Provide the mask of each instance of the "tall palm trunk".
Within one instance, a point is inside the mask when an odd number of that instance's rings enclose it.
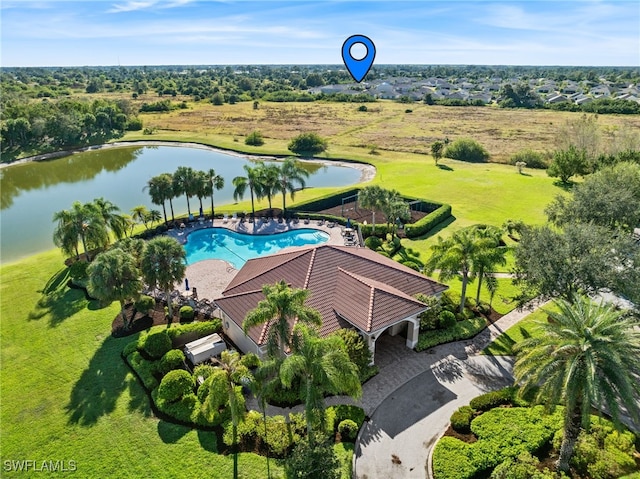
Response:
[[[165,225],[167,225],[168,221],[167,222],[167,217],[165,204],[164,200],[162,204],[163,210],[163,212]]]
[[[311,449],[313,449],[315,445],[313,434],[313,427],[312,423],[314,418],[311,404],[312,396],[312,390],[313,388],[311,378],[307,376],[306,395],[306,405],[305,409],[307,426],[307,431],[309,442]]]
[[[475,302],[476,300],[476,305],[480,303],[480,300],[481,288],[484,272],[484,267],[480,267],[479,271],[478,272],[478,284]]]
[[[214,214],[214,199],[213,190],[212,188],[211,195],[211,214],[213,220]]]
[[[252,216],[255,218],[255,214],[254,199],[254,190],[251,186],[250,190],[251,194]]]
[[[227,386],[229,398],[231,415],[232,415],[232,435],[233,459],[233,478],[236,479],[238,478],[238,464],[237,437],[238,415],[236,398],[233,384],[228,380]]]
[[[569,461],[573,453],[580,432],[582,415],[581,414],[581,408],[580,404],[577,404],[572,410],[565,413],[564,430],[563,440],[560,448],[559,457],[556,463],[557,470],[568,472],[569,470]]]
[[[189,196],[187,193],[186,196],[188,209],[188,213],[189,217],[191,215],[190,206]]]
[[[88,262],[92,260],[91,259],[86,245],[86,240],[84,232],[80,233],[81,239],[83,245],[83,249]]]
[[[286,189],[283,188],[282,194],[283,206],[283,216],[285,216],[286,212]]]
[[[173,199],[169,198],[171,213],[172,218],[172,222],[175,222],[174,210],[173,207],[172,200]]]
[[[121,311],[121,315],[123,320],[123,324],[125,329],[128,329],[129,325],[125,315],[125,304],[124,300],[120,300]]]
[[[166,288],[165,293],[167,299],[168,317],[168,324],[169,322],[169,325],[173,318],[173,309],[171,295],[170,296],[171,290]]]
[[[459,312],[462,313],[464,312],[465,303],[466,299],[466,291],[468,283],[469,278],[468,277],[468,272],[467,270],[463,270],[462,286],[461,295],[461,300]]]

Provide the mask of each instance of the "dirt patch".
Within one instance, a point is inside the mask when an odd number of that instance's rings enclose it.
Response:
[[[450,424],[443,436],[448,436],[456,438],[466,443],[473,443],[477,441],[477,437],[471,432],[465,434],[457,432],[453,429]]]
[[[163,304],[158,303],[152,311],[148,314],[143,313],[136,311],[132,304],[127,305],[125,309],[125,315],[129,321],[133,314],[133,320],[125,330],[122,314],[118,314],[114,319],[112,323],[112,337],[126,337],[148,329],[154,326],[167,325]],[[198,313],[195,317],[195,320],[204,321],[208,319],[202,314]],[[176,315],[171,322],[175,324],[180,322]]]

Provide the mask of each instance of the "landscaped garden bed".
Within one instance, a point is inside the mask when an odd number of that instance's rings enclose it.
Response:
[[[596,416],[591,416],[591,425],[589,433],[581,432],[571,464],[571,477],[555,471],[555,462],[562,439],[564,408],[559,406],[552,413],[545,410],[544,405],[532,406],[524,399],[517,397],[518,388],[510,387],[474,398],[469,405],[459,408],[451,417],[451,424],[444,436],[435,447],[433,455],[433,473],[435,479],[472,479],[481,478],[504,479],[557,479],[569,477],[576,479],[611,479],[623,477],[636,477],[640,469],[640,456],[636,448],[639,438],[629,431],[617,432],[610,421]]]

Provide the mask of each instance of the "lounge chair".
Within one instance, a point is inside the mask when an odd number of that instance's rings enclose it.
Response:
[[[324,219],[319,219],[317,223],[318,226],[320,226],[324,225]]]
[[[335,222],[331,221],[332,222],[328,222],[327,225],[328,228],[332,228],[335,227],[336,223],[335,225]]]
[[[222,221],[224,224],[228,223],[229,219],[229,218],[227,214],[224,214],[223,217]]]
[[[304,219],[304,224],[308,224],[310,223],[310,219],[308,217]]]
[[[234,225],[238,220],[238,218],[236,213],[235,212],[232,216],[231,221]]]

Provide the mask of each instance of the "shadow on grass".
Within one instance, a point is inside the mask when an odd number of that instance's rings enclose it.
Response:
[[[442,164],[438,164],[437,166],[440,170],[447,171],[453,171],[455,170],[451,167],[447,165]]]
[[[160,420],[157,426],[158,434],[163,442],[166,444],[175,444],[191,430],[189,427],[181,425],[173,424],[164,420]]]
[[[75,314],[87,306],[87,301],[83,292],[79,290],[74,290],[66,288],[66,286],[61,286],[49,293],[42,296],[37,302],[34,309],[28,315],[28,320],[38,320],[49,314],[49,327],[57,327],[66,319]]]
[[[197,432],[199,441],[202,448],[209,452],[218,453],[217,441],[217,437],[215,431],[205,431],[199,429]]]
[[[101,417],[114,411],[118,399],[127,387],[136,387],[130,385],[126,379],[129,370],[120,355],[124,345],[123,341],[108,337],[103,342],[96,352],[72,389],[69,402],[65,408],[69,415],[69,423],[85,426],[94,426]],[[136,399],[137,403],[143,399]],[[130,381],[135,381],[132,377]]]
[[[572,190],[575,185],[576,184],[572,181],[565,183],[560,180],[553,181],[553,185],[563,190],[568,192]]]
[[[128,379],[129,392],[130,400],[128,406],[128,410],[131,412],[139,412],[146,418],[153,417],[154,415],[151,408],[149,396],[137,380],[133,373]]]

